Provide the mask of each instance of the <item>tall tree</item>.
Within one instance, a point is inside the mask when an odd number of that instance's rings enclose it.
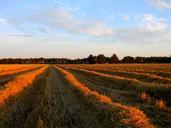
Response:
[[[89,64],[93,64],[97,63],[97,57],[92,55],[93,54],[89,55],[89,58],[88,56],[87,60]]]
[[[98,63],[101,64],[106,63],[106,57],[102,54],[101,54],[97,56]]]
[[[145,57],[135,57],[135,62],[138,63],[144,63],[145,61]]]
[[[134,57],[128,56],[127,56],[123,58],[122,61],[124,63],[135,63],[135,61]]]
[[[113,54],[111,57],[110,62],[113,63],[118,63],[119,61],[119,59],[116,54]]]

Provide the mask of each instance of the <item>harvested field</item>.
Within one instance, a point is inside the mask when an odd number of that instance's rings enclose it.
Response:
[[[171,64],[162,64],[119,64],[113,65],[103,64],[101,65],[24,65],[20,66],[16,65],[0,65],[1,72],[0,73],[0,81],[5,81],[0,83],[0,128],[170,128],[171,124],[171,75]],[[1,78],[1,73],[4,74]]]

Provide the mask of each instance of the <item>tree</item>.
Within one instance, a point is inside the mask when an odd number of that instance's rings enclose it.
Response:
[[[124,63],[135,63],[134,57],[128,56],[127,56],[123,58],[122,61]]]
[[[102,54],[101,54],[97,56],[98,63],[101,64],[106,63],[106,57]]]
[[[113,63],[118,63],[119,61],[119,59],[116,54],[113,54],[111,57],[110,62]]]
[[[93,64],[97,63],[97,57],[92,55],[93,54],[89,55],[89,58],[88,56],[87,60],[89,64]]]
[[[111,63],[111,57],[105,57],[106,59],[106,63]]]
[[[135,62],[138,63],[145,63],[145,57],[135,57]]]

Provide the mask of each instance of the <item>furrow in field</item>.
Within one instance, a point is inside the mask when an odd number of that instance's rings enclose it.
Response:
[[[107,96],[111,97],[113,101],[130,106],[135,106],[139,108],[141,110],[143,110],[153,123],[157,125],[158,127],[162,127],[169,128],[171,124],[170,122],[171,116],[167,113],[169,112],[168,109],[166,109],[162,111],[158,110],[155,105],[155,99],[151,98],[147,101],[142,100],[140,96],[139,98],[139,95],[133,92],[115,89],[108,88],[103,85],[107,85],[108,83],[102,80],[98,79],[99,80],[94,79],[90,76],[87,76],[83,74],[77,72],[71,71],[79,80],[87,85],[87,87],[91,89],[99,92],[106,95]]]
[[[126,126],[121,124],[123,123],[118,122],[118,118],[122,115],[115,115],[116,113],[121,114],[118,108],[113,109],[107,105],[100,103],[90,97],[86,97],[79,91],[75,87],[70,85],[66,80],[62,74],[56,69],[50,66],[45,74],[35,81],[35,83],[22,93],[19,97],[15,97],[15,100],[10,101],[12,103],[0,110],[0,127],[3,128],[9,127],[22,128],[38,127],[39,128],[54,128],[52,127],[64,128],[109,128],[117,126],[118,128]]]
[[[40,66],[33,66],[35,67],[30,68],[32,67],[28,68],[26,68],[22,70],[17,71],[14,73],[3,76],[0,76],[0,90],[1,88],[4,89],[6,84],[11,81],[16,77],[22,74],[24,74],[38,69],[42,67]]]
[[[145,73],[155,75],[160,76],[164,78],[169,78],[170,80],[171,76],[171,72],[167,72],[153,71],[149,72],[151,71],[135,71],[133,72],[141,73]]]
[[[68,128],[100,128],[104,127],[109,128],[110,126],[110,122],[100,121],[102,120],[98,119],[102,117],[99,114],[103,115],[99,112],[93,110],[101,110],[96,108],[93,104],[91,104],[89,100],[85,99],[83,95],[82,95],[74,88],[68,84],[68,83],[62,75],[54,67],[50,67],[49,70],[48,76],[47,76],[44,84],[42,84],[42,90],[38,92],[38,96],[36,97],[34,102],[32,108],[31,112],[29,113],[26,120],[25,125],[26,128],[39,126],[40,127],[45,127],[49,128],[53,127]]]
[[[144,71],[140,70],[136,70],[124,69],[126,70],[122,69],[110,69],[108,70],[119,71],[128,72],[132,73],[130,72],[135,73],[141,73],[145,74],[154,75],[158,76],[162,78],[171,78],[171,72],[161,71],[156,71],[142,70]]]
[[[105,73],[98,72],[96,72],[100,70],[97,70],[93,69],[93,70],[82,68],[71,67],[67,67],[65,68],[70,68],[70,69],[83,71],[91,73],[102,76],[111,78],[115,78],[119,80],[126,80],[136,82],[142,82],[138,80],[133,78],[132,80],[132,78],[128,78],[124,77],[116,76]]]
[[[164,77],[154,74],[136,72],[124,71],[115,70],[109,69],[99,68],[101,69],[89,67],[81,67],[84,69],[97,71],[103,73],[105,73],[116,76],[129,78],[131,79],[135,79],[139,80],[143,82],[152,82],[158,84],[156,83],[161,84],[171,84],[171,78],[168,78]]]
[[[131,64],[113,64],[111,65],[75,65],[78,67],[86,68],[101,69],[109,70],[120,71],[130,72],[145,73],[161,76],[167,78],[171,78],[171,73],[170,68],[171,70],[171,66],[170,64],[166,65],[168,64],[161,65],[163,64],[153,65],[155,64],[148,65],[150,64],[146,65],[136,64],[137,65]],[[158,67],[154,69],[156,70],[154,70],[153,67]],[[68,65],[71,66],[73,65]],[[147,67],[149,68],[146,68]]]
[[[104,86],[110,88],[116,89],[129,91],[133,91],[135,94],[145,92],[150,95],[150,96],[158,99],[162,98],[166,101],[169,106],[171,103],[170,99],[167,97],[170,97],[171,96],[170,92],[171,88],[171,86],[165,86],[157,85],[146,83],[141,82],[137,81],[133,81],[131,80],[118,77],[113,76],[108,74],[105,74],[97,72],[84,69],[72,68],[68,68],[77,72],[92,78],[96,81],[102,81],[108,83],[103,85]]]
[[[64,69],[60,67],[57,67],[58,70],[65,75],[65,77],[72,85],[73,86],[80,90],[86,96],[94,97],[96,99],[100,102],[105,104],[109,105],[115,109],[116,108],[120,109],[123,117],[120,118],[120,123],[124,124],[125,126],[129,126],[143,128],[147,128],[154,127],[150,122],[149,120],[144,113],[135,107],[131,107],[123,105],[122,104],[113,102],[112,99],[104,95],[99,93],[96,91],[89,89],[85,84],[80,82],[73,74]],[[118,112],[117,114],[119,114]]]
[[[26,64],[4,64],[6,65],[2,64],[0,66],[0,73],[7,72],[15,70],[18,70],[24,68],[35,66],[35,65],[28,64],[30,65]]]
[[[31,73],[26,74],[24,77],[32,78],[34,77],[32,76],[37,74],[33,80],[34,81],[28,82],[23,82],[20,84],[28,84],[28,85],[21,89],[16,93],[10,97],[9,98],[3,105],[1,103],[0,108],[0,127],[3,128],[24,128],[25,121],[32,108],[31,107],[35,98],[42,87],[42,83],[46,82],[42,79],[41,78],[45,76],[47,72],[47,69],[44,69],[47,67],[44,67],[40,69]],[[16,85],[20,86],[22,86],[17,83]],[[23,81],[23,80],[24,79],[20,80]]]
[[[31,65],[33,66],[28,66],[24,67],[20,66],[22,67],[14,69],[13,70],[5,71],[0,73],[0,78],[6,76],[7,76],[18,73],[19,72],[25,71],[31,69],[38,67],[40,67],[40,65]]]
[[[5,85],[6,87],[4,90],[0,90],[0,105],[3,105],[9,98],[10,97],[16,95],[16,94],[21,92],[22,91],[30,85],[32,84],[33,80],[35,80],[37,76],[38,76],[43,72],[44,72],[47,67],[48,66],[45,66],[43,67],[38,70],[30,72],[26,74],[20,75],[15,78],[13,78],[15,79],[11,81]]]

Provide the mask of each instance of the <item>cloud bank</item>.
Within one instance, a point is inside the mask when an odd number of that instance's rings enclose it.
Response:
[[[152,0],[152,5],[155,7],[162,9],[171,9],[171,1],[169,0]]]

